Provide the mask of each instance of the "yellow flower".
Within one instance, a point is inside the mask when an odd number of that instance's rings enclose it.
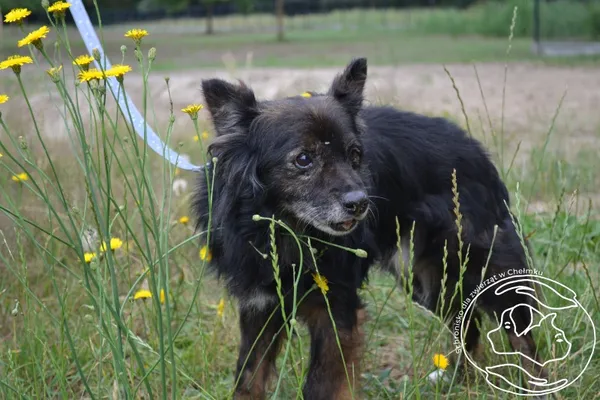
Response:
[[[183,112],[188,114],[192,119],[196,119],[199,111],[203,109],[203,105],[199,104],[191,104],[180,110]],[[196,141],[198,140],[197,138]]]
[[[184,224],[184,225],[188,223],[189,221],[189,217],[187,216],[183,216],[179,219],[179,223]]]
[[[46,71],[48,75],[53,79],[51,80],[58,80],[60,76],[60,72],[62,69],[62,65],[60,66],[51,68],[47,70]]]
[[[20,22],[24,19],[31,14],[31,11],[26,8],[16,8],[8,12],[5,16],[4,22],[9,23]]]
[[[202,139],[203,140],[208,140],[209,138],[209,133],[207,131],[203,131],[200,136]],[[194,136],[194,141],[197,142],[200,140],[198,135]]]
[[[143,289],[138,291],[134,294],[134,300],[150,298],[152,297],[152,293],[148,290]]]
[[[96,253],[92,252],[88,252],[84,253],[84,260],[86,263],[90,263],[97,257]]]
[[[181,171],[179,168],[175,168],[175,176],[176,176],[180,175]]]
[[[22,47],[31,44],[39,48],[41,45],[41,39],[46,37],[50,30],[47,26],[43,26],[38,29],[30,33],[24,38],[18,41],[18,47]]]
[[[67,3],[63,1],[57,1],[49,7],[48,7],[47,11],[53,13],[55,17],[64,16],[65,12],[71,5],[70,3]]]
[[[433,362],[434,366],[445,371],[449,364],[449,362],[446,356],[438,353],[433,356]]]
[[[217,315],[220,317],[222,317],[224,313],[225,303],[224,299],[220,299],[220,300],[217,306]]]
[[[97,69],[93,68],[86,71],[83,71],[78,74],[78,77],[81,83],[86,82],[88,82],[92,80],[97,80],[104,79],[104,73]]]
[[[9,96],[5,94],[0,94],[0,104],[6,103],[9,99]]]
[[[15,74],[19,74],[21,71],[21,67],[25,64],[29,64],[33,63],[32,57],[26,56],[14,55],[9,57],[5,60],[0,63],[0,70],[11,68]]]
[[[28,174],[23,172],[12,176],[12,180],[15,182],[21,182],[26,181],[29,179]]]
[[[136,44],[139,45],[141,41],[142,38],[148,35],[148,32],[144,29],[132,29],[128,31],[127,31],[124,36],[128,38],[130,38],[135,41]]]
[[[110,243],[109,245],[111,250],[116,250],[122,247],[123,243],[122,239],[116,238],[112,238],[110,239]],[[104,252],[108,249],[107,248],[106,242],[103,241],[100,247],[100,251]]]
[[[110,69],[106,70],[105,75],[111,77],[115,77],[120,78],[132,70],[130,66],[126,65],[116,64],[117,65],[113,65]]]
[[[309,98],[313,96],[308,92],[304,92],[300,95],[305,98]]]
[[[88,67],[90,63],[94,62],[94,58],[89,55],[85,54],[87,55],[81,55],[75,58],[75,59],[72,64],[82,67]]]
[[[318,273],[314,273],[312,274],[314,281],[321,290],[323,294],[326,294],[329,290],[328,282],[327,278],[323,276]]]
[[[212,254],[210,250],[209,250],[207,246],[203,246],[200,250],[199,255],[200,259],[209,262],[212,260]]]
[[[152,294],[149,290],[144,289],[137,291],[134,295],[134,300],[152,298]],[[166,298],[164,289],[160,289],[159,299],[161,304],[164,304]]]

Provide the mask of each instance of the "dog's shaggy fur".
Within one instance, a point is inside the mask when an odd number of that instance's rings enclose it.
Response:
[[[212,205],[210,243],[215,270],[239,302],[241,340],[236,379],[236,398],[262,399],[285,331],[270,256],[269,221],[253,221],[253,215],[274,216],[299,233],[321,240],[311,240],[318,254],[317,264],[320,274],[328,279],[328,298],[342,347],[344,366],[321,290],[312,290],[298,307],[298,317],[309,326],[311,338],[311,363],[304,387],[304,398],[313,400],[348,399],[353,382],[348,382],[344,368],[348,368],[350,378],[358,377],[364,310],[358,292],[373,264],[379,264],[400,279],[407,272],[410,235],[413,230],[414,300],[436,313],[439,309],[445,245],[448,250],[446,304],[455,314],[460,308],[460,296],[449,302],[461,272],[451,177],[456,170],[462,220],[463,260],[469,259],[464,275],[462,293],[469,294],[481,281],[482,269],[489,258],[488,276],[510,269],[527,268],[526,257],[508,210],[509,194],[483,147],[454,124],[440,118],[431,118],[386,107],[363,106],[363,92],[367,76],[366,59],[355,59],[335,79],[327,93],[259,102],[250,88],[216,79],[202,81],[204,97],[218,136],[208,149],[210,157],[217,157],[218,163],[209,165],[202,177],[194,206],[201,230],[209,226],[209,198]],[[302,266],[296,241],[280,227],[275,234],[286,313],[290,315],[295,272],[300,271],[296,299],[302,298],[314,285],[315,266],[304,237]],[[478,309],[493,315],[519,303],[529,303],[527,296],[512,291],[501,297],[482,297]],[[536,358],[536,346],[530,334],[519,336],[508,334],[512,347]],[[471,322],[465,337],[467,351],[475,351],[479,337],[478,325]],[[321,242],[326,241],[349,248],[367,250],[367,258]],[[522,314],[514,322],[522,327],[529,326],[530,315]],[[495,225],[498,229],[490,256]],[[399,225],[401,247],[397,246]]]

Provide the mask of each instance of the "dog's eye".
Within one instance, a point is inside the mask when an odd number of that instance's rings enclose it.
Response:
[[[357,149],[352,149],[350,152],[349,156],[350,162],[351,162],[353,167],[357,168],[360,164],[361,160],[361,154],[359,150]]]
[[[312,160],[310,156],[309,156],[305,153],[301,153],[295,158],[295,163],[298,168],[304,169],[309,168],[312,164]]]

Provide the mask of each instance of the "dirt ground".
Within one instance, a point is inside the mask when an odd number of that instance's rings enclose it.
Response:
[[[530,63],[513,63],[509,65],[505,84],[505,64],[484,63],[477,66],[477,74],[473,65],[455,64],[445,66],[455,82],[466,110],[473,135],[483,140],[490,151],[494,153],[490,122],[497,136],[502,130],[502,116],[504,112],[505,152],[505,165],[510,162],[515,149],[520,146],[514,165],[524,172],[536,168],[530,157],[531,151],[542,148],[557,109],[561,104],[548,145],[548,151],[569,162],[585,165],[587,175],[594,175],[600,164],[594,154],[600,149],[600,114],[597,109],[600,102],[600,69],[581,67],[553,67]],[[190,103],[203,103],[200,80],[212,77],[243,80],[254,88],[258,98],[269,99],[298,94],[306,90],[325,91],[333,78],[344,66],[336,68],[292,69],[254,69],[220,70],[210,69],[164,73],[152,73],[149,79],[149,88],[152,107],[149,112],[151,124],[158,133],[164,133],[167,127],[170,103],[164,77],[168,76],[176,119],[172,144],[189,139],[193,135],[191,121],[178,110]],[[442,65],[424,64],[393,67],[370,67],[366,93],[367,103],[391,104],[404,109],[439,116],[450,117],[465,127],[466,123],[453,83]],[[42,131],[52,138],[64,140],[66,133],[64,121],[57,117],[56,101],[49,101],[48,93],[57,93],[45,76],[47,86],[39,85],[39,92],[31,97]],[[7,119],[19,128],[20,133],[35,140],[30,120],[18,98],[4,105]],[[125,80],[127,92],[140,108],[143,84],[140,77],[130,73]],[[594,186],[597,179],[592,176],[588,191],[596,205],[600,205],[600,193]],[[205,110],[200,113],[201,126],[209,128],[208,114]],[[79,105],[85,110],[87,103],[82,98]],[[90,117],[86,111],[81,111],[84,119]],[[503,110],[503,88],[505,88],[505,101]]]
[[[535,145],[547,132],[563,95],[565,95],[555,126],[559,135],[554,136],[552,143],[562,149],[566,144],[571,152],[597,143],[600,125],[598,106],[600,102],[600,70],[591,68],[551,67],[521,63],[509,65],[506,86],[504,84],[505,66],[501,64],[484,64],[477,66],[480,88],[474,66],[470,65],[448,65],[447,69],[455,81],[466,109],[473,134],[490,133],[486,106],[495,131],[500,133],[501,127],[503,92],[505,86],[504,123],[505,131],[527,146]],[[236,71],[206,70],[150,74],[149,86],[158,124],[168,119],[169,99],[164,79],[168,74],[175,111],[190,103],[203,101],[200,89],[200,80],[211,77],[221,77],[227,79],[241,79],[251,85],[259,98],[269,99],[300,93],[305,90],[326,90],[333,77],[340,69],[240,69]],[[367,101],[371,103],[389,103],[405,109],[433,115],[450,116],[464,124],[460,103],[451,80],[441,65],[411,65],[394,67],[370,67],[367,88]],[[60,138],[65,124],[55,117],[55,110],[48,101],[48,92],[44,90],[33,97],[34,108],[42,112],[40,116],[44,121],[44,131]],[[142,83],[140,78],[130,74],[126,80],[127,90],[137,104],[141,104]],[[178,118],[178,124],[189,126],[184,118]],[[6,105],[21,108],[16,100]],[[199,117],[208,118],[207,113],[203,111]]]

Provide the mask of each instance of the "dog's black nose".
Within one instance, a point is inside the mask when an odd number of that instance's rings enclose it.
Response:
[[[343,206],[345,207],[346,211],[355,216],[359,216],[364,213],[368,206],[368,198],[366,193],[362,191],[353,191],[347,193],[343,195],[342,200]]]

